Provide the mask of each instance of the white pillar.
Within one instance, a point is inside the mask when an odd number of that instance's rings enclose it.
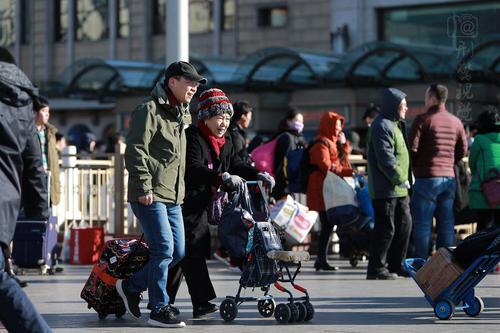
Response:
[[[212,8],[213,14],[213,55],[216,56],[220,56],[221,54],[221,43],[222,13],[221,1],[219,0],[213,0],[213,5],[212,3],[213,9]]]
[[[173,62],[182,60],[183,61],[189,61],[189,1],[185,0],[168,0],[166,3],[166,35],[165,33],[166,41],[166,66]]]

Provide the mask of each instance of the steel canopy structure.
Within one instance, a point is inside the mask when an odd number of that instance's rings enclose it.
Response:
[[[465,64],[470,70],[470,77],[466,81],[500,84],[500,38],[484,42],[460,58],[456,49],[406,46],[385,42],[370,42],[341,55],[330,53],[279,47],[265,48],[252,53],[241,59],[226,57],[205,56],[196,54],[191,55],[191,61],[200,73],[208,78],[209,86],[219,86],[227,89],[252,90],[270,89],[275,91],[342,86],[346,87],[385,86],[408,83],[423,83],[438,80],[465,81],[459,74]],[[156,83],[163,78],[164,68],[164,59],[155,62],[91,59],[81,59],[65,69],[57,81],[51,85],[48,92],[49,96],[65,97],[80,96],[103,98],[137,93],[141,94],[152,89]]]

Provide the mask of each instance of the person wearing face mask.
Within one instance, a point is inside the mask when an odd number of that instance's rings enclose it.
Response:
[[[187,143],[185,184],[186,188],[186,195],[182,209],[184,220],[186,247],[186,253],[184,259],[176,266],[170,269],[167,289],[172,305],[184,274],[193,307],[193,317],[198,318],[218,310],[217,306],[211,302],[216,296],[209,274],[206,262],[206,258],[210,249],[210,237],[208,223],[207,209],[217,188],[222,185],[228,189],[239,188],[243,183],[243,178],[249,180],[262,180],[271,188],[274,184],[274,179],[266,173],[261,173],[255,168],[241,159],[234,148],[231,137],[227,131],[234,112],[232,104],[223,91],[214,87],[203,92],[199,97],[197,125],[189,127],[186,131]]]
[[[306,147],[306,143],[302,135],[304,124],[303,115],[295,108],[288,108],[284,117],[280,122],[278,128],[278,133],[276,136],[278,139],[275,150],[274,163],[274,174],[276,178],[276,185],[272,193],[272,197],[277,200],[278,200],[290,193],[287,188],[287,181],[284,168],[285,159],[289,152],[300,147]]]
[[[349,162],[350,145],[342,131],[344,124],[344,117],[334,112],[327,112],[321,118],[319,132],[314,141],[309,149],[310,163],[312,167],[312,171],[309,177],[307,192],[307,204],[310,210],[314,210],[319,212],[321,227],[318,243],[318,254],[314,266],[316,270],[335,271],[338,267],[329,265],[327,261],[328,247],[333,228],[337,221],[331,221],[327,219],[326,211],[323,196],[323,183],[328,171],[333,172],[338,175],[352,175],[353,170]]]

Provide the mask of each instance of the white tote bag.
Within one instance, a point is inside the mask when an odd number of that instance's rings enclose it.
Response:
[[[353,222],[359,217],[359,207],[355,191],[349,183],[341,177],[332,172],[328,171],[323,183],[323,197],[328,220],[336,223],[341,226],[343,226]]]

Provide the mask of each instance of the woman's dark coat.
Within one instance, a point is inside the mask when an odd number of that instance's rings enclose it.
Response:
[[[213,149],[209,144],[202,136],[200,130],[194,126],[190,126],[186,131],[187,144],[186,167],[185,179],[186,193],[182,210],[184,221],[186,241],[186,253],[204,256],[208,254],[210,243],[210,239],[208,227],[207,208],[210,203],[213,191],[217,187],[220,174],[226,171],[233,175],[238,175],[247,180],[255,180],[258,174],[258,170],[242,161],[236,153],[233,147],[231,137],[227,132],[225,136],[226,143],[220,148],[220,155],[217,157]],[[207,155],[210,151],[213,170],[208,168],[209,160]]]

